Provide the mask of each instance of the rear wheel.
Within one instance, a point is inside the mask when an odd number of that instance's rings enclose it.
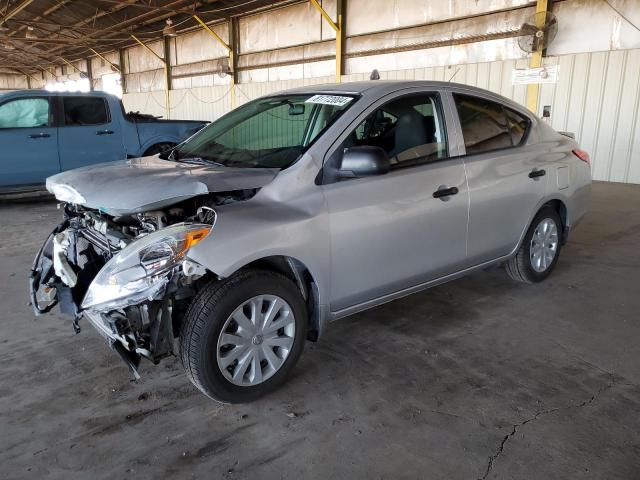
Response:
[[[562,222],[558,214],[553,208],[545,207],[538,212],[531,224],[516,255],[507,262],[506,269],[509,276],[515,280],[527,283],[541,282],[550,274],[558,260],[561,247]]]
[[[154,145],[148,148],[142,156],[150,156],[166,152],[175,146],[175,144],[170,142],[163,142]]]
[[[248,270],[236,274],[228,279],[211,283],[197,294],[185,314],[180,337],[180,347],[182,363],[189,378],[207,396],[222,402],[237,403],[251,401],[275,389],[286,380],[302,352],[306,336],[307,318],[306,305],[296,285],[282,274],[268,271]]]

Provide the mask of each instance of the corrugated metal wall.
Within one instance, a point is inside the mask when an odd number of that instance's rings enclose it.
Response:
[[[566,55],[545,58],[546,65],[559,65],[559,81],[555,84],[543,84],[540,91],[539,116],[545,104],[552,107],[551,124],[557,130],[574,132],[579,142],[592,156],[593,179],[640,184],[640,49]],[[513,85],[511,76],[514,68],[527,68],[528,60],[520,59],[461,65],[448,67],[434,67],[381,72],[381,78],[402,80],[421,79],[453,81],[485,88],[524,104],[526,99],[526,86]],[[176,90],[171,92],[171,118],[214,120],[231,109],[232,93],[228,86]],[[263,95],[304,85],[333,82],[333,76],[282,81],[241,84],[235,88],[236,105]],[[164,115],[164,91],[147,93],[125,94],[124,99],[126,109]],[[369,79],[367,74],[354,74],[343,77],[345,82]]]

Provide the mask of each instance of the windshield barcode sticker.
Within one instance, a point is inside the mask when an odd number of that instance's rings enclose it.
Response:
[[[345,96],[325,95],[314,95],[305,101],[305,103],[323,104],[328,105],[339,106],[343,106],[349,103],[353,98]]]

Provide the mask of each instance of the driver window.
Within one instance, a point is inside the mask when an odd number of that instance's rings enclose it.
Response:
[[[447,157],[447,147],[441,120],[435,96],[422,94],[408,96],[393,100],[377,109],[358,125],[345,144],[345,148],[356,146],[377,146],[385,150],[389,156],[392,166],[398,167],[424,163]]]

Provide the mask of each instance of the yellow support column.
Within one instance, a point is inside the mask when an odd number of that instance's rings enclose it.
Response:
[[[539,88],[539,84],[529,84],[527,87],[527,108],[537,114]],[[542,66],[542,56],[543,52],[541,48],[532,53],[532,56],[530,62],[530,68],[538,68]],[[536,14],[546,12],[548,8],[548,0],[537,0],[536,9]],[[543,24],[540,19],[536,18],[536,27],[542,28]]]
[[[343,16],[342,9],[342,0],[337,0],[337,22],[334,22],[317,0],[310,0],[313,5],[336,33],[336,82],[340,84],[343,67],[342,61],[343,57],[343,36],[342,27],[343,23],[342,16]]]

